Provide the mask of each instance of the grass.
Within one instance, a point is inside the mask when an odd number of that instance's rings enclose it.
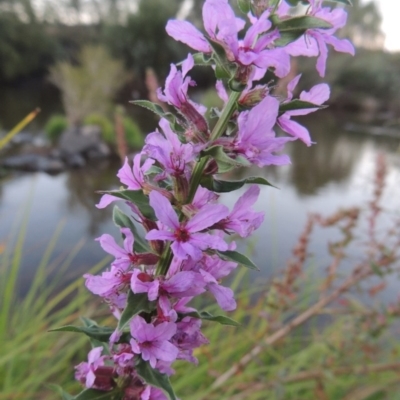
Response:
[[[78,387],[73,381],[73,364],[86,356],[88,344],[84,337],[53,334],[47,331],[52,328],[72,323],[81,315],[90,316],[95,314],[96,307],[93,303],[93,297],[84,289],[82,279],[77,279],[70,283],[60,286],[66,271],[84,242],[79,243],[65,255],[54,262],[50,262],[53,250],[64,223],[60,223],[47,247],[28,292],[22,300],[18,295],[18,279],[21,260],[24,255],[24,242],[29,212],[28,206],[21,218],[13,228],[8,242],[1,245],[0,294],[0,361],[0,399],[50,399],[55,397],[45,386],[50,382],[56,382],[76,391]],[[92,273],[96,273],[106,265],[107,259],[92,268]],[[46,277],[52,269],[56,270],[50,283]],[[13,246],[13,235],[16,240]]]

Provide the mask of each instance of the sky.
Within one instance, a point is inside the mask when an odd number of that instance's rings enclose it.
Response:
[[[385,48],[390,51],[400,51],[400,23],[399,19],[400,11],[400,0],[377,0],[376,2],[380,9],[383,18],[382,27],[382,32],[386,35],[385,42]]]

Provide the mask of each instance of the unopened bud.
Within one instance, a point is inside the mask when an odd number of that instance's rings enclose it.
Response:
[[[210,135],[209,132],[208,125],[205,119],[195,108],[190,102],[184,102],[180,108],[180,112],[185,116],[188,121],[194,128],[193,135],[193,139],[199,142],[204,143],[208,141]]]
[[[257,86],[255,89],[251,90],[239,99],[239,105],[246,108],[251,108],[258,104],[259,103],[266,97],[269,92],[269,90],[267,86]]]
[[[95,376],[95,380],[93,385],[93,389],[94,388],[106,391],[112,390],[115,386],[116,385],[114,379],[113,380],[114,371],[113,367],[107,366],[98,366],[94,372]]]
[[[184,203],[186,200],[188,196],[189,190],[189,185],[188,181],[185,176],[181,175],[179,176],[173,177],[174,187],[174,193],[176,200],[180,203]]]

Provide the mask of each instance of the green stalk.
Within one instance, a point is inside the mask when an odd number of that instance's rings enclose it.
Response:
[[[228,123],[231,117],[236,110],[237,102],[240,96],[241,92],[232,91],[225,107],[221,115],[211,134],[211,142],[222,136],[226,129]],[[200,159],[195,165],[190,183],[188,198],[185,203],[188,204],[192,202],[199,185],[209,158],[208,156],[207,156]],[[168,271],[172,258],[172,252],[170,247],[170,243],[168,243],[161,256],[156,271],[156,275],[161,275],[165,276]]]

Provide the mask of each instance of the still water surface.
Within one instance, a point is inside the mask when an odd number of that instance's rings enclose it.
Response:
[[[387,187],[384,196],[384,205],[396,213],[400,208],[400,139],[385,138],[344,131],[345,116],[322,112],[317,119],[304,120],[311,131],[313,139],[317,144],[309,148],[300,143],[290,143],[287,148],[292,161],[291,165],[277,168],[272,167],[242,171],[227,178],[233,179],[245,176],[262,175],[279,188],[263,187],[255,209],[266,212],[265,222],[251,240],[253,259],[260,267],[261,273],[252,272],[252,276],[267,278],[284,266],[310,212],[317,212],[328,215],[343,207],[364,205],[371,197],[375,158],[380,151],[386,155],[388,166]],[[105,161],[82,170],[72,170],[53,177],[43,173],[13,173],[0,181],[0,243],[6,243],[28,204],[30,208],[22,263],[21,284],[21,294],[27,289],[47,245],[61,222],[65,224],[57,241],[51,260],[68,255],[81,240],[85,242],[66,274],[66,279],[82,274],[104,257],[104,253],[94,239],[103,233],[112,233],[117,239],[118,233],[111,220],[111,209],[97,210],[94,205],[100,197],[95,190],[117,188],[120,182],[114,177],[120,165]],[[314,255],[315,265],[323,270],[327,265],[327,241],[338,237],[336,231],[324,230],[316,233],[310,250]],[[231,207],[244,190],[222,195],[220,201]],[[349,255],[348,264],[354,262],[360,256],[356,250]],[[239,243],[239,248],[245,250],[249,244]]]

